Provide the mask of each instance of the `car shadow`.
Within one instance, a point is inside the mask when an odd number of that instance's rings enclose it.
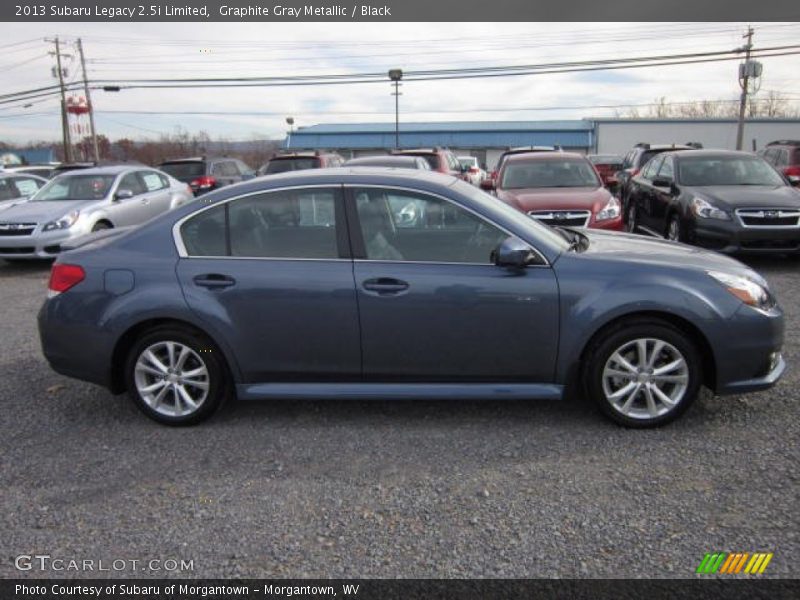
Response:
[[[14,260],[0,259],[0,278],[4,278],[17,277],[27,275],[40,275],[49,273],[54,260]]]

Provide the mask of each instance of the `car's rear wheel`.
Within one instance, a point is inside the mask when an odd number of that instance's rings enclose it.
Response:
[[[631,233],[635,233],[637,229],[636,216],[636,208],[634,204],[631,204],[628,208],[627,214],[626,227],[626,231]]]
[[[585,382],[587,391],[603,413],[619,424],[638,428],[658,426],[669,422],[680,416],[696,399],[701,383],[701,362],[694,342],[682,331],[665,322],[647,319],[624,325],[607,332],[595,341],[587,354],[589,358],[585,371]]]
[[[223,360],[218,351],[205,337],[187,328],[173,327],[158,328],[147,333],[139,338],[129,353],[125,370],[127,388],[136,405],[149,417],[161,423],[173,425],[187,425],[197,423],[207,418],[221,406],[230,391]]]

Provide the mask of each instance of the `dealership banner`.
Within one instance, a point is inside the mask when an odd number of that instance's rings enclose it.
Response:
[[[756,2],[741,0],[671,0],[667,2],[651,2],[640,0],[573,0],[569,3],[537,0],[496,0],[492,2],[473,0],[384,0],[351,2],[323,0],[109,0],[20,0],[0,3],[0,21],[74,22],[89,21],[139,22],[180,21],[224,21],[341,22],[346,21],[397,22],[463,22],[580,21],[728,21],[734,18],[738,21],[800,21],[799,3],[783,0],[763,0]]]
[[[472,580],[369,580],[361,579],[339,580],[193,580],[180,579],[168,580],[77,579],[65,580],[44,579],[0,580],[0,597],[4,600],[83,600],[87,599],[194,600],[198,599],[257,600],[282,598],[303,599],[412,600],[418,599],[467,600],[541,598],[563,598],[573,600],[641,600],[674,600],[707,598],[780,600],[800,598],[800,587],[797,580],[770,580],[749,578],[733,580],[706,579],[684,580],[507,580],[482,579]]]

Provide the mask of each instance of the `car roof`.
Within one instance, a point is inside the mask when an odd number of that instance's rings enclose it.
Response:
[[[149,170],[155,170],[145,165],[112,165],[114,166],[92,167],[92,168],[68,170],[58,175],[58,177],[73,176],[96,175],[117,175],[132,170],[140,170],[144,169]]]
[[[371,162],[383,162],[399,164],[416,164],[423,159],[417,156],[405,155],[381,155],[377,156],[359,157],[346,160],[343,166],[367,165]]]
[[[45,182],[49,180],[33,173],[14,171],[0,171],[0,178],[27,178],[25,179],[33,178]]]
[[[206,162],[222,160],[239,160],[233,157],[223,157],[225,156],[217,157],[207,157],[202,156],[198,157],[188,157],[186,158],[168,159],[159,164],[169,164],[189,162]]]
[[[644,152],[651,151],[655,151],[682,150],[695,150],[695,148],[691,146],[684,144],[651,144],[647,146],[635,146],[634,149],[640,149]]]
[[[506,162],[519,162],[535,160],[569,159],[569,160],[586,159],[584,155],[574,152],[553,151],[547,152],[535,151],[533,152],[517,152],[507,157]]]
[[[743,157],[756,157],[757,155],[748,151],[741,151],[718,149],[707,149],[699,150],[682,149],[665,153],[679,157],[685,156],[714,158],[719,157],[734,157],[738,156]]]

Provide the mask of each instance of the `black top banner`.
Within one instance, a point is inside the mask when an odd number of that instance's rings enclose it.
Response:
[[[709,21],[800,21],[800,4],[785,0],[671,0],[667,2],[654,2],[647,0],[572,0],[567,3],[548,0],[409,0],[340,1],[322,0],[246,0],[213,1],[207,0],[75,0],[13,1],[0,3],[0,20],[23,22],[74,22],[97,21],[128,22],[168,22],[172,21],[227,22],[333,22],[356,21],[383,22],[464,22],[577,21],[584,22]]]

